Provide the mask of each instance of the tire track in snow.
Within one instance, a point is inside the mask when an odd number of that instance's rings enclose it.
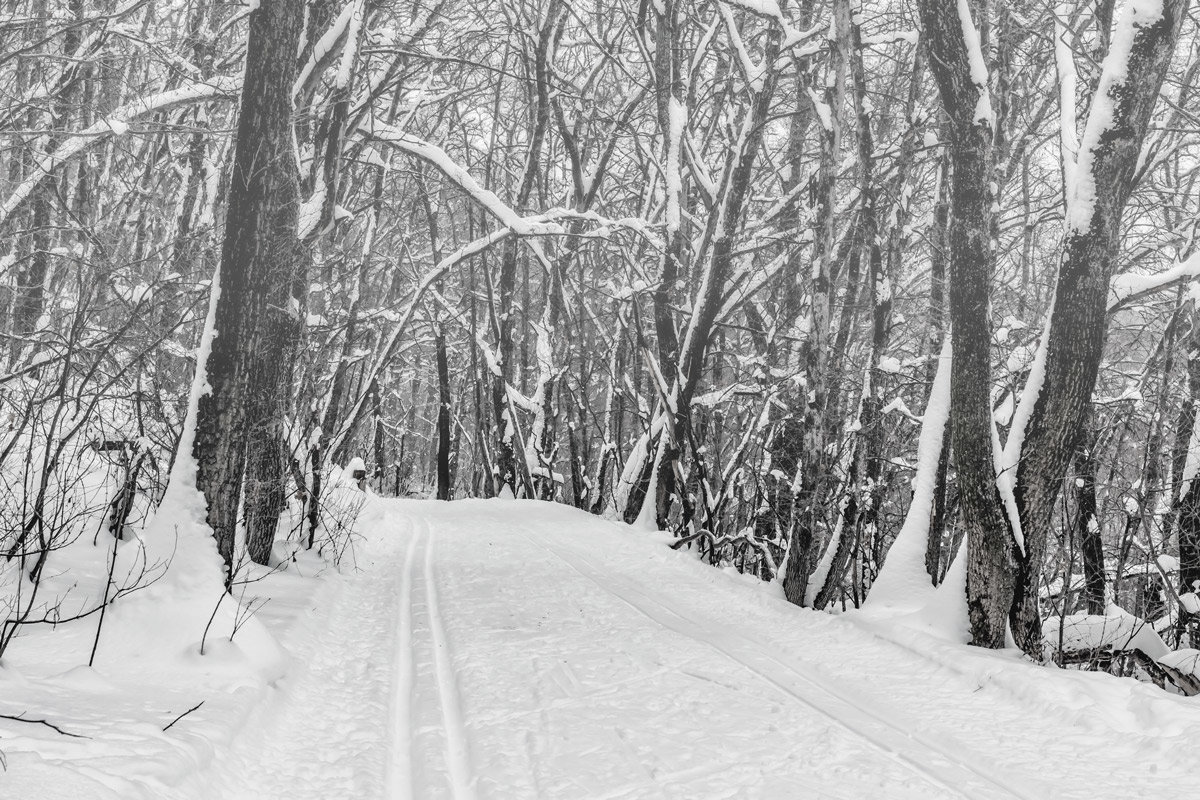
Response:
[[[452,793],[456,800],[472,800],[475,796],[475,782],[473,778],[464,718],[461,708],[461,699],[444,624],[441,614],[433,567],[434,539],[429,530],[429,523],[423,519],[418,521],[425,533],[424,575],[426,606],[432,643],[433,659],[444,729],[446,765],[449,773]]]
[[[397,629],[394,659],[396,672],[392,691],[391,754],[387,777],[388,797],[397,800],[410,800],[414,799],[412,750],[413,743],[412,693],[414,684],[415,664],[413,646],[413,621],[412,596],[415,583],[415,558],[417,546],[425,531],[414,525],[411,537],[407,547],[400,579],[398,609],[399,624]]]
[[[752,640],[726,629],[715,635],[683,611],[650,595],[627,579],[597,568],[593,559],[570,547],[574,557],[564,554],[558,546],[539,536],[542,545],[573,571],[659,626],[714,649],[756,676],[760,680],[807,706],[868,743],[871,747],[927,781],[968,800],[977,797],[962,790],[964,778],[973,777],[1000,792],[1000,796],[1028,800],[1032,798],[984,770],[953,756],[944,748],[868,709],[838,690],[767,653]],[[827,696],[828,700],[819,700],[798,691],[788,679],[789,675]],[[896,734],[895,741],[889,741],[867,730],[874,724]],[[931,755],[950,769],[925,766]],[[620,590],[612,586],[619,582]],[[947,770],[957,775],[946,775]]]

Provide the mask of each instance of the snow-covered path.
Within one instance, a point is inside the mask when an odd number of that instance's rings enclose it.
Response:
[[[285,644],[298,659],[291,674],[212,767],[195,777],[190,793],[197,798],[783,798],[955,798],[1128,797],[1181,780],[1200,763],[1190,752],[1200,721],[1189,702],[1128,681],[1028,667],[1005,655],[978,654],[928,640],[878,635],[862,624],[790,608],[763,585],[697,564],[647,535],[552,504],[472,501],[448,504],[397,502],[377,504],[376,534],[365,575],[330,586],[316,613],[291,632]]]

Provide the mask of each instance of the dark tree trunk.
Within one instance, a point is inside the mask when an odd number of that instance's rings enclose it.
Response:
[[[292,380],[305,329],[302,315],[305,305],[308,251],[294,236],[278,244],[280,257],[265,276],[268,297],[283,299],[270,301],[259,319],[249,379],[247,413],[247,453],[244,506],[248,555],[254,563],[268,565],[280,518],[285,508],[290,451],[286,438],[286,423],[292,409]]]
[[[1196,435],[1197,411],[1200,400],[1200,314],[1194,308],[1191,315],[1191,327],[1186,339],[1188,366],[1188,397],[1181,406],[1176,427],[1176,437],[1173,460],[1172,505],[1164,535],[1177,537],[1180,563],[1179,593],[1200,592],[1200,483],[1193,475],[1186,484],[1184,480],[1191,445]],[[1196,646],[1194,631],[1197,620],[1195,615],[1186,614],[1181,610],[1181,646]],[[1184,641],[1187,630],[1191,632]]]
[[[1135,172],[1151,116],[1170,61],[1189,0],[1164,0],[1161,19],[1149,26],[1135,27],[1124,82],[1099,88],[1110,96],[1097,98],[1091,115],[1107,114],[1106,106],[1111,102],[1111,122],[1093,150],[1091,172],[1094,190],[1089,219],[1067,232],[1062,251],[1049,332],[1045,376],[1025,432],[1015,490],[1025,544],[1012,616],[1013,634],[1021,648],[1032,655],[1041,652],[1041,623],[1038,605],[1038,593],[1053,513],[1062,479],[1077,448],[1082,425],[1096,381],[1106,335],[1106,315],[1113,265],[1120,251],[1121,217],[1135,182]],[[1069,219],[1080,212],[1068,207]]]
[[[1012,602],[1016,561],[1014,542],[996,484],[990,397],[991,334],[990,297],[994,258],[990,242],[992,227],[991,159],[992,123],[976,112],[987,87],[974,84],[965,32],[970,21],[960,19],[956,0],[920,0],[919,7],[932,70],[947,117],[951,165],[949,236],[949,275],[952,346],[951,400],[953,406],[951,444],[958,484],[963,524],[968,541],[967,602],[972,644],[999,649],[1005,645],[1007,614]]]
[[[219,278],[221,292],[216,314],[217,335],[207,365],[210,393],[201,398],[194,451],[198,465],[197,486],[204,492],[208,506],[208,519],[227,569],[232,570],[238,507],[245,464],[251,409],[262,409],[262,398],[251,398],[252,374],[269,347],[279,347],[279,337],[267,336],[260,323],[273,305],[288,314],[292,265],[297,253],[298,175],[293,146],[291,94],[304,11],[302,4],[281,0],[264,0],[249,16],[249,42]],[[279,386],[258,382],[255,393],[277,392]]]
[[[373,445],[372,450],[374,459],[374,463],[371,474],[375,480],[379,493],[383,493],[383,478],[386,467],[386,431],[384,423],[382,390],[377,379],[371,384]],[[451,486],[453,483],[453,468],[451,474]]]
[[[663,135],[663,163],[681,170],[678,192],[667,198],[665,246],[659,266],[659,274],[651,300],[659,371],[669,383],[678,375],[680,356],[673,303],[677,297],[679,279],[687,270],[684,261],[686,242],[682,227],[682,212],[686,193],[682,177],[683,142],[681,136],[672,136],[672,106],[682,109],[686,107],[686,88],[680,68],[678,48],[678,0],[666,0],[654,6],[654,89],[659,128]],[[644,502],[654,502],[659,527],[665,527],[665,512],[659,499],[670,495],[674,476],[669,467],[677,455],[674,442],[660,441],[662,434],[650,437],[647,454],[641,470],[629,492],[624,514],[625,522],[634,523]],[[656,497],[646,497],[659,446],[665,448],[658,476]],[[639,325],[639,348],[644,354],[641,329]]]
[[[864,568],[868,561],[878,561],[882,537],[880,508],[885,492],[883,464],[885,443],[883,413],[885,372],[879,369],[889,341],[892,304],[890,276],[880,245],[879,195],[874,166],[874,150],[860,20],[847,7],[849,46],[849,61],[855,124],[859,198],[859,210],[856,241],[851,244],[867,267],[867,294],[870,299],[872,324],[870,359],[865,371],[851,466],[846,482],[847,494],[843,515],[843,532],[830,570],[814,601],[814,607],[822,608],[831,603],[844,581],[847,569],[853,563],[857,578],[853,583],[855,606],[860,604],[864,582]],[[905,135],[907,155],[901,155],[901,174],[911,158],[911,132]]]
[[[1193,479],[1190,483],[1180,502],[1179,528],[1180,576],[1179,591],[1184,592],[1198,592],[1200,577],[1200,481]]]
[[[1098,443],[1098,433],[1093,427],[1088,434],[1076,457],[1075,493],[1076,497],[1076,535],[1080,546],[1085,581],[1084,594],[1088,614],[1104,614],[1106,607],[1105,589],[1106,585],[1103,545],[1097,510],[1096,475],[1096,450]]]
[[[528,468],[518,469],[518,455],[516,410],[508,397],[508,384],[513,383],[519,385],[514,364],[514,339],[513,300],[516,284],[519,242],[513,239],[506,242],[501,260],[500,273],[495,287],[494,324],[496,329],[498,373],[492,376],[492,396],[495,426],[493,439],[495,446],[493,473],[497,495],[507,487],[515,496],[528,495],[533,489],[528,484]],[[562,32],[561,22],[566,18],[561,14],[564,7],[559,0],[551,0],[540,30],[534,55],[535,87],[535,105],[525,166],[513,202],[513,207],[522,212],[527,206],[533,190],[540,156],[550,120],[551,66],[554,45]]]
[[[945,334],[945,299],[946,265],[949,254],[950,180],[951,161],[949,148],[943,147],[938,169],[938,191],[933,213],[933,220],[929,234],[930,262],[929,328],[927,335],[926,353],[929,360],[926,369],[926,396],[929,396],[936,374],[938,353],[941,353]],[[950,459],[951,436],[945,436],[943,442],[937,472],[933,508],[927,540],[925,565],[934,585],[940,582],[942,553],[947,521],[947,484]]]
[[[452,492],[451,479],[451,453],[450,408],[451,399],[446,341],[444,331],[439,326],[435,333],[436,365],[438,380],[439,401],[437,420],[437,449],[436,462],[437,484],[436,497],[440,500],[450,500]]]

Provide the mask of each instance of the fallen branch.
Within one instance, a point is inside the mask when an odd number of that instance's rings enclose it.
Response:
[[[56,725],[44,719],[31,719],[27,718],[22,715],[15,715],[0,714],[0,719],[4,719],[31,724],[39,724],[49,728],[62,735],[73,738],[91,739],[92,737],[63,730]]]
[[[162,729],[164,732],[168,730],[187,715],[197,710],[206,702],[202,700],[194,706],[176,717]]]

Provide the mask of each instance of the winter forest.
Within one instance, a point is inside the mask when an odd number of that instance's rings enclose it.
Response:
[[[1039,747],[997,745],[1016,709],[1045,716],[1045,742],[1062,737],[1045,706],[1087,707],[1175,748],[1162,769],[1195,774],[1178,737],[1200,720],[1200,425],[1200,8],[1176,0],[0,0],[0,795],[7,797],[519,797],[1035,797],[1070,796],[1058,783],[1014,784],[1006,772],[1036,763]],[[580,732],[554,739],[555,710],[596,676],[597,620],[635,624],[657,631],[610,641],[643,677],[658,662],[655,696],[692,697],[680,664],[649,657],[674,636],[759,703],[780,701],[797,731],[816,710],[869,768],[829,787],[790,782],[766,733],[747,727],[714,778],[661,742],[643,784],[580,755],[610,740]],[[319,701],[339,720],[307,744],[380,739],[379,769],[340,775],[375,744],[264,778],[266,755],[309,726]],[[564,602],[574,616],[553,617],[569,674],[522,673],[499,630],[522,630]],[[910,736],[904,694],[938,693],[940,680],[964,730]],[[532,687],[527,755],[507,761],[499,695]],[[629,730],[671,738],[699,723],[645,712]],[[371,712],[330,694],[337,680],[377,689]],[[1107,728],[1112,764],[1144,758]],[[857,693],[872,684],[897,700],[887,716]],[[742,693],[686,708],[752,706]],[[792,753],[797,776],[828,768]],[[705,717],[713,738],[734,723]]]

